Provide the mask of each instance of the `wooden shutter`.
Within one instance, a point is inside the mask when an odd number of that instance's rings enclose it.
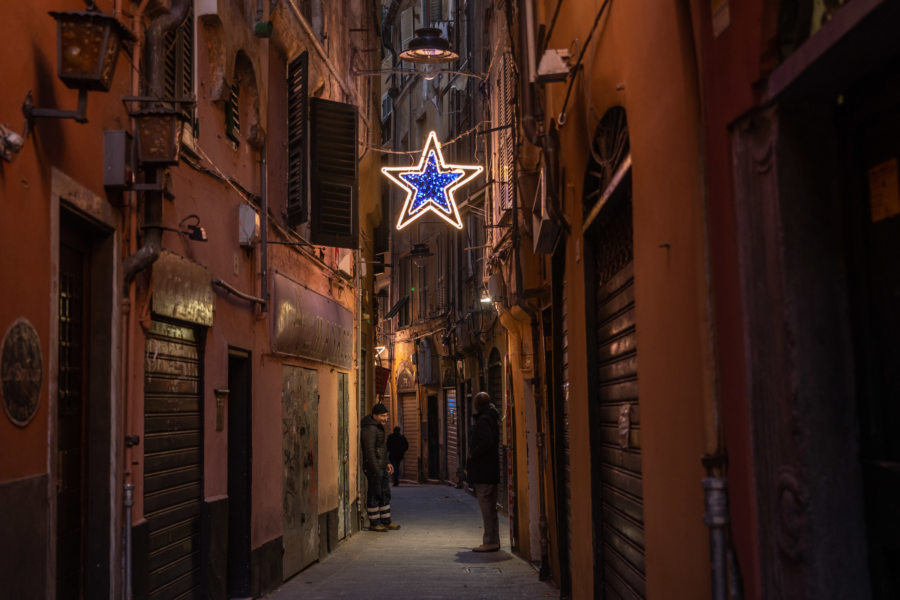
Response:
[[[288,195],[287,199],[288,221],[291,228],[308,221],[308,111],[308,53],[304,52],[288,65]]]
[[[358,183],[356,146],[358,121],[356,106],[315,98],[310,98],[310,148],[311,166],[310,171],[311,193],[310,211],[311,228],[310,241],[316,244],[353,249],[358,247],[357,187]]]
[[[165,34],[164,43],[164,96],[169,98],[182,99],[191,97],[193,89],[193,62],[194,28],[193,9],[191,8],[180,25]],[[177,108],[187,120],[191,120],[191,105],[178,104]]]
[[[240,144],[240,121],[239,98],[239,85],[236,83],[232,85],[230,94],[225,107],[226,133],[227,137],[236,144]]]

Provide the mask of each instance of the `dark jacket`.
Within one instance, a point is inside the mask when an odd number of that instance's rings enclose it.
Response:
[[[366,473],[377,474],[380,469],[386,468],[387,460],[387,454],[385,442],[385,434],[383,426],[377,422],[371,415],[366,415],[361,422],[361,442],[363,454],[364,466]]]
[[[386,444],[389,458],[393,461],[401,461],[405,453],[408,449],[408,440],[400,433],[392,433],[387,438]]]
[[[472,483],[499,483],[500,479],[499,466],[499,415],[495,407],[491,404],[483,411],[475,415],[475,423],[470,434],[470,450],[467,465],[467,480]]]

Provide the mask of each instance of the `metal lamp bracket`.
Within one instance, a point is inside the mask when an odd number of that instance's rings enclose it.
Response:
[[[26,120],[25,135],[26,138],[32,127],[33,120],[39,118],[73,119],[77,122],[82,123],[87,123],[86,110],[88,89],[80,89],[78,92],[77,110],[68,110],[44,108],[38,108],[33,105],[34,101],[32,91],[29,90],[22,105],[22,111]]]

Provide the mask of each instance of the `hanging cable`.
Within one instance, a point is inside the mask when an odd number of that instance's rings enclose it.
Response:
[[[610,0],[604,0],[596,16],[588,37],[571,72],[571,76],[564,101],[562,109],[557,120],[558,125],[561,127],[567,122],[565,117],[567,104],[584,56],[601,18],[610,2]]]

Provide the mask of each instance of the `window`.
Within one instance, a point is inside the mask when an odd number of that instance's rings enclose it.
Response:
[[[404,257],[399,260],[399,295],[401,298],[406,297],[412,297],[415,292],[415,286],[412,285],[412,275],[411,271],[413,263],[411,258]],[[410,323],[410,310],[409,308],[410,302],[406,301],[398,312],[398,327],[407,327]]]
[[[287,205],[289,226],[294,227],[308,221],[308,59],[308,53],[304,52],[288,65],[288,100],[287,104],[288,136],[288,190]]]
[[[239,85],[236,83],[232,85],[230,94],[225,107],[226,135],[230,140],[236,144],[240,144],[240,121],[239,98]]]
[[[381,141],[383,146],[387,144],[392,138],[392,113],[393,101],[389,95],[384,95],[382,102],[381,125]]]

